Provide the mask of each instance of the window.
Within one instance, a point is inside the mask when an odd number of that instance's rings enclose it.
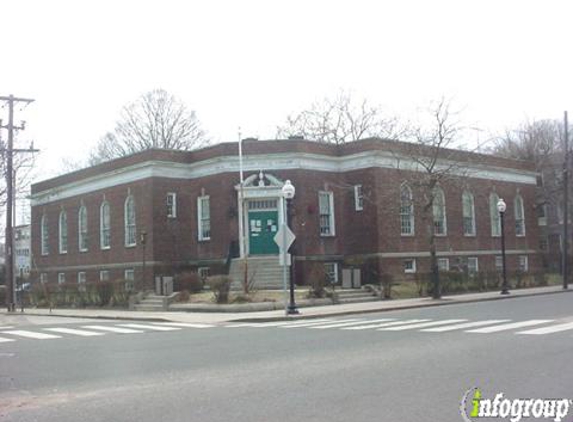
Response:
[[[470,192],[464,191],[462,195],[463,221],[463,232],[465,236],[475,236],[476,232],[475,223],[475,218],[474,197]]]
[[[413,200],[412,191],[408,185],[402,184],[400,191],[400,225],[401,235],[405,236],[414,235],[414,223]]]
[[[176,218],[177,216],[177,197],[176,193],[167,193],[166,201],[167,211],[167,217],[170,218]]]
[[[546,226],[547,224],[547,205],[545,204],[538,204],[536,208],[537,211],[538,223],[539,226]]]
[[[68,233],[67,226],[67,215],[65,211],[61,211],[59,217],[59,252],[62,254],[67,253],[68,240],[67,233]]]
[[[124,272],[125,286],[125,290],[128,291],[132,291],[134,288],[134,282],[135,278],[134,275],[134,270],[132,269],[126,269]]]
[[[110,207],[108,202],[104,201],[100,207],[100,245],[101,249],[110,249]]]
[[[449,271],[449,259],[447,258],[438,258],[437,262],[439,271]]]
[[[339,279],[338,276],[338,263],[334,262],[327,262],[325,263],[324,264],[324,269],[327,282],[332,285],[333,284],[337,284]]]
[[[83,252],[88,250],[88,231],[87,212],[86,207],[82,205],[79,210],[78,215],[78,242],[79,250]]]
[[[523,200],[521,196],[517,195],[514,200],[515,227],[516,236],[525,236],[525,224],[524,211]]]
[[[557,206],[557,216],[559,224],[563,224],[564,222],[564,205],[563,200],[559,200]]]
[[[319,212],[320,234],[322,236],[334,236],[335,232],[334,225],[334,211],[333,196],[333,192],[319,192]]]
[[[355,185],[354,188],[354,195],[355,211],[359,211],[363,210],[363,192],[362,185]]]
[[[497,208],[497,204],[499,200],[499,196],[495,193],[491,193],[489,199],[490,213],[491,235],[494,237],[499,237],[501,234],[501,225],[500,216]]]
[[[99,280],[102,281],[109,281],[109,271],[107,270],[101,270],[99,276]]]
[[[40,283],[44,284],[47,283],[48,280],[47,273],[41,273],[40,276]]]
[[[41,237],[41,254],[44,255],[48,255],[49,251],[48,234],[48,223],[47,218],[44,214],[41,219],[41,225],[40,229]]]
[[[86,273],[84,272],[78,272],[77,277],[78,286],[78,290],[84,292],[86,291],[86,285],[85,287],[86,281]]]
[[[435,188],[433,196],[433,203],[432,208],[433,212],[434,232],[435,235],[447,235],[446,222],[446,210],[444,193],[441,188]]]
[[[66,280],[65,279],[65,273],[58,273],[58,284],[64,284]]]
[[[204,283],[206,282],[207,277],[211,276],[210,275],[210,268],[208,267],[199,267],[198,270],[198,275],[200,280]]]
[[[498,271],[502,271],[503,269],[503,257],[501,256],[495,256],[495,269]]]
[[[549,248],[548,239],[547,237],[542,237],[539,241],[539,249],[542,251],[548,251]]]
[[[518,258],[518,270],[521,272],[527,272],[528,270],[528,256],[526,255],[519,255]]]
[[[405,273],[415,273],[416,271],[416,260],[414,259],[407,259],[403,261],[404,274]]]
[[[198,239],[201,241],[206,240],[210,240],[210,196],[202,196],[198,198]]]
[[[468,274],[475,274],[477,273],[479,269],[478,264],[478,258],[476,257],[468,257],[467,260],[467,266]]]
[[[125,247],[136,246],[136,229],[135,206],[133,196],[129,195],[125,200],[124,209],[124,219],[125,241]]]

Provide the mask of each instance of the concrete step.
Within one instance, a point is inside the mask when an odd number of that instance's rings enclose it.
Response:
[[[165,310],[162,305],[160,306],[149,305],[143,304],[138,304],[134,305],[134,310],[139,311],[159,311],[157,312],[163,311]]]
[[[354,297],[340,298],[339,296],[338,303],[356,303],[369,302],[378,301],[382,300],[378,297],[370,296],[368,297]]]

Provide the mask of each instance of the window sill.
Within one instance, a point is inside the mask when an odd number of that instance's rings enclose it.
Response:
[[[126,243],[125,248],[135,248],[136,246],[136,244],[127,244]]]
[[[109,250],[112,248],[109,246],[105,247],[100,247],[101,250]]]
[[[464,234],[464,237],[474,237],[475,239],[476,235],[475,233],[471,234]]]
[[[335,234],[320,234],[320,237],[327,238],[331,238],[335,237]]]
[[[406,234],[402,233],[401,232],[401,237],[408,237],[412,238],[415,237],[415,233]]]
[[[198,239],[199,242],[206,242],[211,240],[210,236],[209,238],[206,238]]]

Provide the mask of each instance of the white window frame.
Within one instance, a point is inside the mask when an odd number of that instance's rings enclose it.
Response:
[[[339,282],[339,266],[338,262],[326,262],[322,265],[324,265],[324,271],[327,278],[329,284],[338,284]]]
[[[80,252],[84,252],[88,251],[88,219],[86,206],[82,205],[79,209],[78,214],[78,248]]]
[[[99,275],[99,280],[102,281],[109,281],[110,279],[110,275],[109,270],[100,270]]]
[[[334,203],[334,195],[332,191],[319,191],[318,193],[319,213],[319,229],[321,237],[332,237],[336,235],[335,226]],[[323,209],[321,206],[321,198],[326,198],[328,207],[328,213],[323,213]],[[323,217],[327,217],[326,218],[328,225],[323,225],[322,223]]]
[[[206,282],[206,280],[210,275],[210,267],[198,267],[197,272],[198,277],[201,282]]]
[[[43,284],[47,283],[48,282],[48,278],[47,273],[40,273],[40,283]]]
[[[477,274],[479,271],[479,261],[478,257],[468,257],[466,262],[468,273],[469,274]],[[475,263],[475,270],[471,270],[470,267],[470,261],[476,262]]]
[[[109,203],[104,200],[100,206],[100,247],[103,251],[111,248],[111,211]],[[108,212],[104,213],[105,209]]]
[[[497,204],[499,200],[499,196],[493,191],[489,196],[490,219],[491,233],[491,237],[501,237],[501,221],[500,214],[497,208]]]
[[[132,247],[136,246],[136,238],[137,240],[136,231],[136,218],[135,201],[133,195],[128,195],[124,203],[124,239],[125,247]],[[132,208],[131,213],[129,208],[130,204]]]
[[[45,256],[49,254],[49,246],[48,229],[48,225],[47,216],[43,215],[41,219],[40,227],[41,239],[41,255]]]
[[[514,199],[514,209],[515,225],[515,229],[516,237],[523,237],[526,235],[525,214],[523,199],[518,193]]]
[[[537,207],[537,211],[538,225],[541,226],[546,226],[547,224],[547,213],[548,209],[547,208],[547,204],[543,203],[544,204],[538,204]]]
[[[128,281],[134,281],[135,279],[135,273],[134,269],[125,269],[124,272],[124,279]]]
[[[438,269],[441,271],[446,271],[446,272],[450,270],[449,262],[449,258],[438,258],[437,261]]]
[[[197,197],[197,214],[198,236],[198,241],[206,241],[211,239],[210,197],[209,195],[205,195]],[[207,213],[205,216],[204,211],[206,207]]]
[[[58,221],[59,243],[58,241],[59,247],[59,254],[66,254],[68,250],[68,233],[67,214],[65,210],[62,210],[59,215]]]
[[[363,187],[361,184],[354,186],[354,197],[355,211],[362,211],[364,202]]]
[[[411,188],[406,184],[402,184],[400,188],[400,230],[401,236],[415,236],[415,224],[414,213],[413,194]],[[403,191],[406,190],[409,203],[405,203],[404,198]],[[409,225],[410,229],[408,232],[403,230],[405,225]],[[408,207],[408,211],[406,211],[406,207]]]
[[[525,273],[529,271],[528,258],[528,256],[526,255],[518,255],[518,270]]]
[[[59,273],[58,274],[58,284],[60,285],[65,283],[66,281],[65,273],[61,272]]]
[[[86,291],[86,273],[84,272],[78,272],[77,275],[78,290],[84,292]]]
[[[469,237],[475,237],[476,235],[475,203],[474,198],[472,193],[468,191],[464,191],[462,194],[462,227],[464,236]],[[471,219],[471,231],[465,230],[468,228],[466,224],[466,219]],[[469,200],[469,209],[466,209],[466,199]],[[470,215],[466,215],[468,211]]]
[[[168,192],[166,197],[167,217],[173,219],[177,218],[177,194],[173,192]]]
[[[405,259],[402,261],[404,273],[409,274],[411,274],[416,273],[417,269],[416,259],[415,258],[411,258],[409,259]],[[412,263],[411,268],[407,268],[406,264],[408,263]]]
[[[447,236],[447,211],[446,205],[445,194],[442,188],[436,187],[433,194],[432,208],[433,228],[435,236]],[[443,231],[437,231],[440,222],[442,226]],[[437,198],[441,198],[439,202],[437,202]]]
[[[496,254],[494,264],[496,272],[497,271],[502,271],[503,269],[503,256],[499,255],[497,255]]]

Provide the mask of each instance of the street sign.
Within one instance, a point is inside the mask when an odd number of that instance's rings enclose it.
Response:
[[[283,248],[284,246],[288,252],[288,250],[296,238],[293,232],[287,226],[283,224],[279,229],[277,233],[274,237],[274,240],[281,250],[281,253],[284,253]]]
[[[284,263],[284,258],[286,255],[286,258],[287,266],[291,266],[291,254],[287,253],[288,254],[281,254],[283,253],[279,254],[279,266],[284,266],[283,261]]]

